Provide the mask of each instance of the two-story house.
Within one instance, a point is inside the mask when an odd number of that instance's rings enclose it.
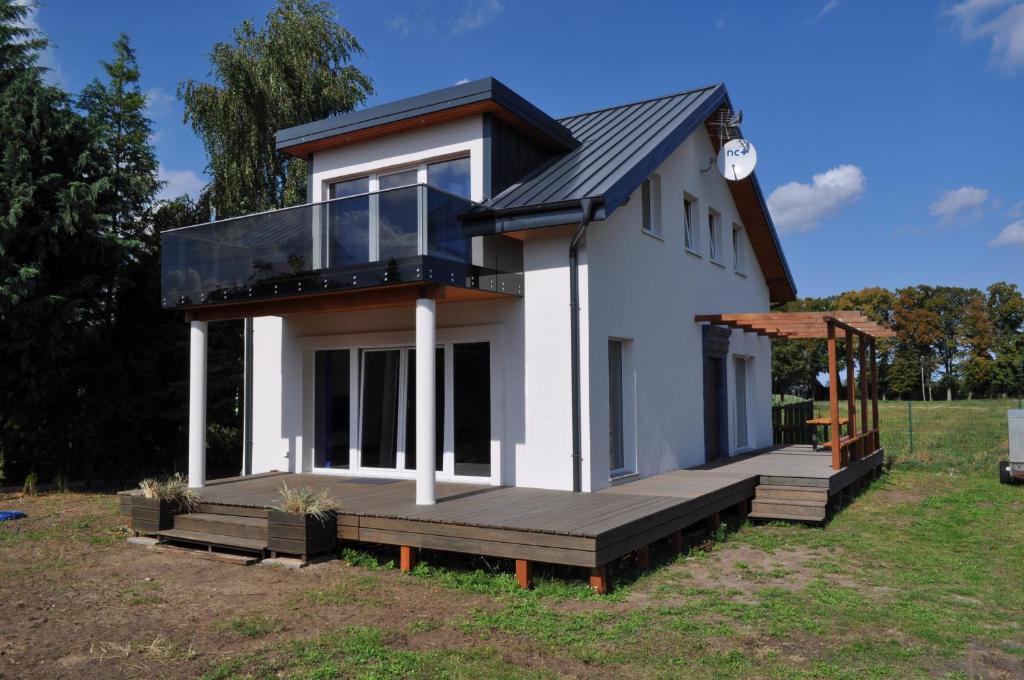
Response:
[[[586,492],[771,445],[771,338],[694,322],[701,313],[768,311],[772,303],[795,299],[793,282],[755,176],[729,182],[712,167],[721,138],[713,123],[733,107],[722,84],[555,119],[491,77],[279,131],[277,148],[309,162],[307,205],[164,232],[163,307],[184,311],[192,324],[189,471],[194,486],[204,482],[206,331],[208,321],[246,319],[246,472],[291,471],[374,478],[415,478],[417,503],[433,503],[435,480]]]

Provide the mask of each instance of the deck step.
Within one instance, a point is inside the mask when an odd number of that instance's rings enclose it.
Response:
[[[791,500],[769,501],[755,499],[752,503],[752,511],[749,516],[756,518],[769,518],[788,519],[797,518],[811,520],[824,520],[827,514],[827,504],[822,501],[813,501]]]
[[[267,541],[265,536],[261,539],[254,539],[179,529],[171,529],[157,532],[161,538],[200,544],[210,546],[262,552],[267,548]]]
[[[753,512],[747,516],[752,519],[775,520],[784,520],[804,522],[817,522],[824,521],[825,516],[817,517],[797,515],[791,515],[774,511],[765,513]]]
[[[768,485],[762,484],[757,487],[755,491],[755,497],[760,500],[805,500],[823,502],[827,502],[828,498],[828,488],[798,487],[777,485]]]
[[[198,512],[178,515],[174,519],[174,528],[187,531],[265,541],[267,537],[268,520],[254,517],[240,516]]]

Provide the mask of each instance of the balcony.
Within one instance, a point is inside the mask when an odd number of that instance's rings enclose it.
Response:
[[[410,283],[431,283],[516,296],[522,296],[522,242],[495,232],[493,220],[464,218],[474,213],[479,216],[478,204],[427,185],[412,185],[164,231],[161,235],[162,249],[161,273],[162,307],[170,309],[227,304]]]

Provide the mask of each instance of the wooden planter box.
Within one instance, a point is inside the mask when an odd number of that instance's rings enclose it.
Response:
[[[282,553],[300,555],[305,559],[310,555],[333,551],[337,543],[337,521],[336,514],[332,512],[327,520],[322,522],[311,516],[284,512],[272,509],[268,513],[268,549],[273,553]]]
[[[131,496],[130,516],[131,520],[131,528],[135,531],[147,533],[154,533],[165,530],[172,529],[174,524],[174,515],[179,513],[178,505],[157,499],[150,499],[140,496]]]

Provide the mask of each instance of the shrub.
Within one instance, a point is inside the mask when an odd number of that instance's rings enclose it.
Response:
[[[27,495],[35,495],[38,491],[38,475],[34,472],[29,472],[24,481],[23,488],[23,492]]]
[[[278,509],[284,512],[311,516],[322,522],[328,519],[331,512],[338,509],[338,504],[331,498],[325,489],[315,490],[305,486],[294,488],[290,487],[283,482],[279,490],[281,503]]]
[[[176,473],[161,481],[150,478],[142,480],[139,485],[144,497],[150,499],[157,499],[174,504],[183,512],[192,512],[197,506],[199,502],[198,496],[188,486],[188,478],[180,473]]]

